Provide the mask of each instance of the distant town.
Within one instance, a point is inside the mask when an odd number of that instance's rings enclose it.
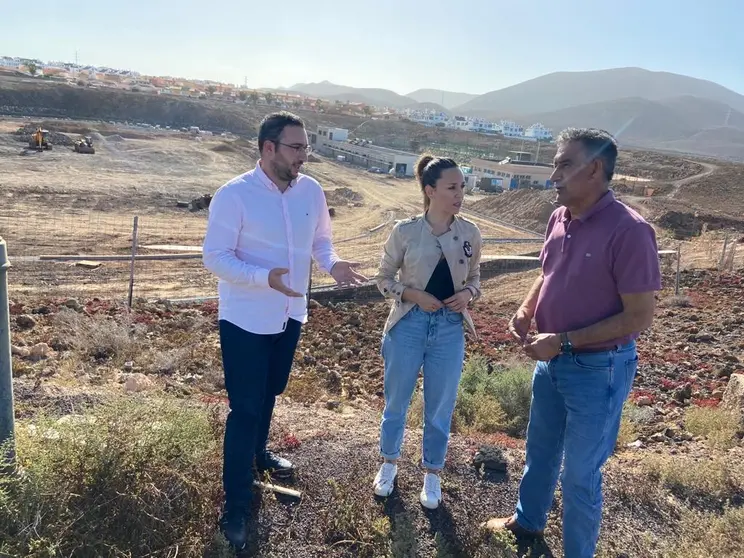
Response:
[[[526,128],[512,121],[502,120],[495,122],[480,118],[452,114],[442,111],[411,108],[402,109],[384,106],[374,106],[360,102],[329,101],[289,90],[252,89],[244,85],[228,84],[215,81],[143,75],[136,71],[86,65],[68,62],[54,61],[47,62],[19,57],[0,56],[0,71],[14,71],[33,77],[62,81],[72,85],[93,88],[106,88],[161,95],[170,95],[194,98],[208,98],[227,102],[274,105],[278,107],[322,112],[332,104],[334,111],[362,117],[380,117],[388,119],[407,119],[427,126],[498,135],[530,141],[552,142],[554,132],[540,123],[535,123]]]

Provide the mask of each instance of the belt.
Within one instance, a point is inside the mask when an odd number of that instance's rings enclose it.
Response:
[[[575,348],[571,350],[571,354],[589,354],[607,352],[614,351],[618,351],[622,349],[631,345],[631,342],[623,345],[616,344],[608,347]]]

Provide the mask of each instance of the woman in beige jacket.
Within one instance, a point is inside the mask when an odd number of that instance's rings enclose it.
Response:
[[[469,303],[480,296],[479,266],[482,242],[479,229],[475,224],[458,216],[464,196],[464,175],[454,160],[424,155],[417,162],[416,175],[424,196],[424,214],[397,223],[387,240],[376,280],[380,291],[393,302],[384,331],[382,354],[385,363],[384,376],[385,407],[381,424],[380,452],[384,461],[374,480],[373,491],[383,497],[392,494],[404,433],[406,417],[419,372],[423,366],[424,412],[423,461],[426,472],[420,498],[423,506],[434,510],[441,501],[440,471],[444,468],[451,423],[464,359],[465,328],[475,335],[473,323],[467,309]]]

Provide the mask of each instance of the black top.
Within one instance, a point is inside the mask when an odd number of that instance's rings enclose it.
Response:
[[[452,276],[447,261],[443,255],[432,274],[425,289],[425,291],[441,301],[443,301],[455,294],[455,291]]]

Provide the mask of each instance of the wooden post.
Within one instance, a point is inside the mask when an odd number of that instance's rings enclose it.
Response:
[[[10,264],[7,255],[7,247],[4,239],[0,237],[0,444],[9,443],[8,452],[1,456],[5,461],[5,465],[13,469],[15,461],[14,426],[14,401],[12,375],[12,354],[11,349],[9,304],[7,274]]]
[[[135,266],[137,248],[138,226],[138,216],[134,216],[132,238],[132,247],[130,265],[130,272],[128,296],[128,308],[131,310],[133,302],[133,290]]]
[[[676,266],[675,289],[675,296],[679,296],[680,278],[680,273],[681,251],[681,244],[678,244],[676,259]]]
[[[732,242],[730,252],[727,261],[726,267],[728,271],[733,272],[734,270],[736,252],[737,244],[736,242]]]

